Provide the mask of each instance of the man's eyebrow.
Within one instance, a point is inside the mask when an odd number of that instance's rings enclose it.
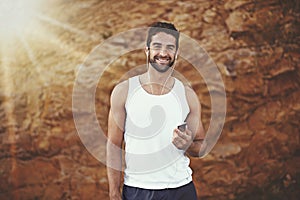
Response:
[[[156,42],[151,45],[163,45],[160,43]]]
[[[155,42],[151,45],[162,45],[162,43],[156,42]],[[171,44],[169,44],[165,46],[169,47],[175,47],[175,45]]]
[[[176,46],[172,44],[168,44],[170,45],[167,45],[167,47],[174,47]]]

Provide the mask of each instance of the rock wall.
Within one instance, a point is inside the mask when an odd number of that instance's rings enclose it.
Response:
[[[173,22],[183,33],[198,41],[207,51],[219,67],[225,85],[227,97],[227,116],[221,137],[211,153],[203,159],[192,159],[191,165],[194,171],[193,175],[199,199],[298,199],[300,192],[299,124],[300,114],[299,23],[300,6],[298,1],[271,0],[207,1],[197,0],[191,1],[115,1],[80,0],[68,1],[57,0],[44,7],[43,13],[45,17],[39,17],[37,27],[24,34],[25,42],[19,40],[3,41],[1,54],[0,113],[0,199],[108,199],[108,187],[105,165],[96,160],[85,148],[79,138],[74,124],[72,108],[72,93],[76,72],[85,58],[95,46],[114,35],[132,28],[144,27],[157,20]],[[99,82],[96,94],[96,105],[97,117],[101,126],[107,131],[107,115],[109,108],[109,96],[113,87],[127,71],[146,62],[142,50],[126,54],[108,67]],[[197,93],[202,104],[202,117],[206,130],[210,122],[210,98],[204,81],[195,75],[192,67],[181,58],[177,64],[178,71],[184,75]],[[102,54],[113,52],[117,49],[104,49]],[[83,124],[86,116],[82,116]],[[14,47],[8,50],[7,46]]]

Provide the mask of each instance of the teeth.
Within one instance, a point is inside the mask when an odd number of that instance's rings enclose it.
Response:
[[[163,59],[159,58],[158,60],[163,61],[168,61],[170,59]]]

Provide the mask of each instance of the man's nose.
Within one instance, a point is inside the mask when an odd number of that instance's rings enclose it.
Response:
[[[166,56],[167,54],[167,49],[165,48],[161,48],[160,53],[161,56]]]

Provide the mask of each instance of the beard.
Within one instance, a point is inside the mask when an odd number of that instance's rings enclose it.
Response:
[[[171,57],[167,56],[164,57],[160,56],[154,56],[152,60],[150,57],[150,63],[153,67],[156,70],[161,73],[163,73],[167,71],[170,67],[172,67],[175,61],[175,59],[172,60]],[[157,61],[160,59],[166,59],[169,61],[167,62],[165,63],[167,64],[161,64]]]

